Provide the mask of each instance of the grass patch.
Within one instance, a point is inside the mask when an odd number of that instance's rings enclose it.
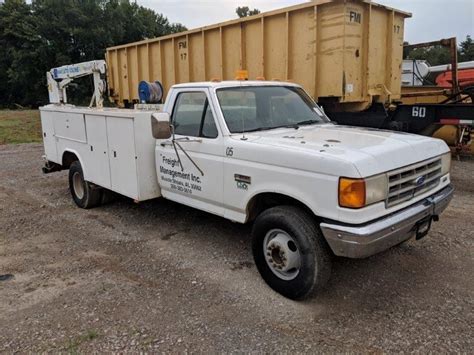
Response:
[[[94,330],[88,330],[86,333],[74,339],[69,342],[66,349],[69,354],[79,354],[78,349],[81,344],[88,341],[91,341],[97,338],[100,335]]]
[[[38,110],[0,110],[0,144],[16,144],[23,143],[42,142],[42,132],[41,127],[40,114]]]

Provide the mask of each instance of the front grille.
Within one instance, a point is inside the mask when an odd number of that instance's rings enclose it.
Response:
[[[393,171],[388,173],[388,185],[389,183],[388,196],[386,202],[387,208],[401,203],[407,201],[436,187],[440,182],[442,167],[441,158],[436,158],[431,160],[419,163]]]

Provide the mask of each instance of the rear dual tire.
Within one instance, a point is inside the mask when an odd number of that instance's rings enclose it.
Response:
[[[316,293],[324,287],[330,276],[332,254],[312,215],[302,209],[292,206],[278,206],[269,209],[260,214],[255,221],[252,232],[253,237],[252,246],[255,263],[262,277],[269,286],[281,294],[291,299],[304,299]]]
[[[100,188],[93,184],[89,182],[84,180],[84,176],[83,174],[82,167],[79,161],[75,161],[70,165],[69,172],[69,182],[70,192],[74,201],[79,208],[89,209],[95,207],[101,204],[102,198],[102,192]]]

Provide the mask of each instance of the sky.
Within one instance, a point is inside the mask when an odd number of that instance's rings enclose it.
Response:
[[[474,0],[376,0],[375,2],[408,12],[412,13],[413,17],[406,20],[405,41],[412,43],[418,43],[452,37],[457,37],[459,42],[464,40],[468,34],[474,37]],[[239,6],[247,6],[260,9],[262,12],[302,3],[305,0],[221,0],[217,1],[207,0],[136,0],[141,5],[151,8],[167,17],[172,22],[177,22],[181,23],[190,29],[204,26],[236,18],[235,9]]]

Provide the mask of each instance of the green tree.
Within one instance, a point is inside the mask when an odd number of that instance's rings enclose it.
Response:
[[[14,103],[26,106],[36,106],[47,102],[47,96],[45,72],[53,67],[85,61],[103,58],[107,47],[178,32],[186,29],[183,25],[170,23],[166,17],[128,0],[32,0],[30,4],[23,0],[5,0],[0,6],[0,106],[10,106]],[[87,89],[81,87],[69,91],[85,98]],[[83,79],[87,84],[90,80]]]
[[[109,29],[110,39],[108,45],[114,45],[123,44],[147,38],[152,38],[179,32],[186,30],[186,27],[180,24],[173,24],[169,22],[167,18],[160,14],[155,13],[153,10],[145,8],[129,1],[109,0],[111,1],[105,1],[104,12],[104,22],[110,25]]]
[[[451,57],[449,48],[439,45],[425,48],[415,48],[411,50],[404,49],[404,59],[421,60],[426,60],[430,65],[434,66],[438,65],[447,64],[451,62]],[[474,42],[469,34],[465,40],[458,44],[458,61],[461,62],[474,60]],[[404,46],[408,44],[408,42],[404,42]]]
[[[256,9],[250,10],[251,9],[247,6],[242,6],[244,7],[237,7],[236,12],[236,13],[240,19],[241,18],[256,15],[261,13],[260,10]]]
[[[474,61],[474,42],[470,35],[467,35],[466,40],[460,43],[459,46],[460,47],[459,51],[458,58],[460,62],[470,61]]]
[[[29,6],[25,1],[19,0],[6,0],[0,7],[0,78],[1,82],[0,89],[0,104],[7,102],[14,104],[26,105],[30,103],[34,103],[36,99],[34,93],[41,85],[35,79],[42,70],[39,69],[39,60],[38,56],[41,52],[42,40],[37,32],[34,19]],[[40,87],[46,92],[45,87]]]
[[[433,47],[425,48],[416,48],[409,52],[407,59],[420,60],[426,60],[430,65],[434,66],[449,63],[451,59],[450,53],[449,49],[443,46],[438,45]]]

